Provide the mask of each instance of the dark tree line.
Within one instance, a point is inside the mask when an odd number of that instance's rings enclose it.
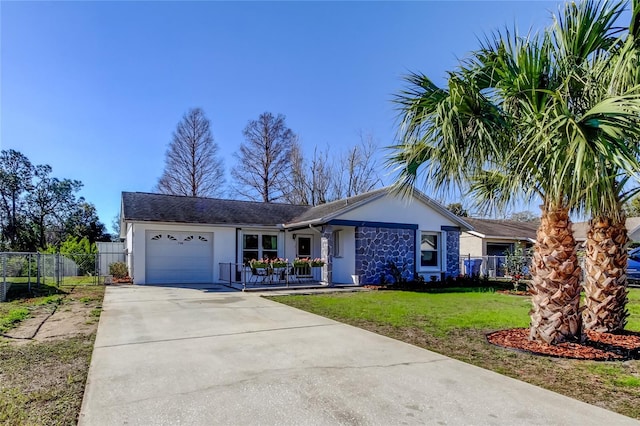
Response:
[[[0,151],[0,250],[27,251],[43,250],[51,246],[56,246],[69,237],[86,238],[91,242],[111,240],[104,225],[100,222],[94,205],[77,196],[77,192],[82,188],[82,183],[76,180],[62,179],[52,176],[52,168],[47,165],[33,165],[27,157],[13,149]]]

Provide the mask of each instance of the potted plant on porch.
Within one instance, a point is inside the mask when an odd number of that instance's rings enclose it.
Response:
[[[313,267],[320,267],[324,266],[325,262],[321,259],[320,258],[316,258],[311,260],[310,261],[310,266]]]
[[[308,258],[297,258],[293,260],[294,274],[299,278],[306,278],[311,277],[311,260]]]

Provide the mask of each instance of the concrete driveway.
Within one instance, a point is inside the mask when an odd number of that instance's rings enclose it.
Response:
[[[80,418],[80,425],[159,425],[174,424],[197,425],[330,425],[337,424],[360,425],[431,424],[446,425],[612,425],[639,424],[635,420],[391,339],[269,301],[256,295],[184,288],[129,286],[107,288]]]

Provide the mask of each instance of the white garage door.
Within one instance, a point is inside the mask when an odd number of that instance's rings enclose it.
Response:
[[[151,284],[166,283],[213,283],[213,233],[205,233],[173,232],[161,231],[146,231],[146,282]]]

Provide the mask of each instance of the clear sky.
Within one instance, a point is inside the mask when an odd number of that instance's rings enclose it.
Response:
[[[234,165],[233,153],[237,151],[246,123],[266,111],[285,114],[288,126],[300,136],[305,151],[310,154],[314,146],[327,147],[336,155],[358,142],[359,131],[372,133],[381,147],[393,144],[397,117],[391,99],[403,86],[402,76],[409,71],[421,71],[441,83],[460,58],[478,46],[477,38],[504,26],[539,29],[550,23],[550,15],[561,2],[532,1],[352,2],[161,2],[148,1],[22,2],[0,1],[0,149],[18,149],[35,164],[51,164],[54,176],[81,180],[85,184],[80,194],[96,205],[102,222],[109,226],[119,210],[121,191],[151,191],[163,169],[165,151],[178,121],[189,108],[202,107],[212,122],[213,133],[228,171]],[[393,179],[382,169],[386,185]]]

